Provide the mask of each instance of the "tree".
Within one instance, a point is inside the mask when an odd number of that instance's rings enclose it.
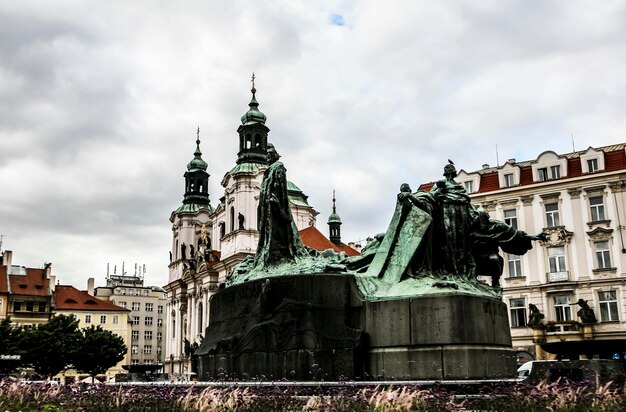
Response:
[[[24,329],[21,347],[23,364],[32,366],[38,374],[44,375],[48,377],[52,377],[70,366],[73,362],[73,358],[79,347],[81,335],[78,327],[79,321],[72,315],[57,315],[50,319],[48,323],[38,325],[30,329]]]
[[[22,329],[23,328],[11,325],[10,318],[8,317],[0,320],[0,355],[20,355],[20,342],[22,338]],[[17,359],[0,359],[0,377],[8,374],[21,364],[21,360]]]
[[[123,359],[127,351],[127,348],[122,338],[110,331],[102,329],[99,325],[98,327],[92,326],[81,330],[82,336],[80,344],[80,349],[74,358],[74,366],[79,372],[88,373],[92,378],[92,382],[96,375],[104,373]]]

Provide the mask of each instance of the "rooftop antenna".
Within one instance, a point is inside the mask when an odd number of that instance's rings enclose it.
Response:
[[[2,250],[2,240],[4,235],[0,234],[0,253]]]
[[[499,168],[499,160],[498,147],[496,143],[495,147],[496,153],[496,157],[497,165]]]
[[[109,263],[107,263],[107,279],[109,276]]]
[[[573,133],[571,133],[572,147],[573,152],[576,152],[575,147]]]

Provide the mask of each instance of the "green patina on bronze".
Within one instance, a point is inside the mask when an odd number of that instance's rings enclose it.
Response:
[[[261,187],[258,211],[259,240],[255,257],[249,257],[239,264],[227,282],[228,286],[251,280],[284,275],[323,273],[345,271],[346,267],[341,261],[345,258],[345,254],[338,254],[333,251],[327,251],[321,254],[303,245],[291,213],[289,203],[292,192],[299,189],[293,184],[289,185],[286,176],[286,169],[282,163],[278,161],[280,157],[273,145],[268,144],[267,154],[270,165],[265,171]]]
[[[354,275],[361,292],[367,300],[393,299],[442,294],[465,294],[492,297],[501,297],[500,279],[504,263],[499,250],[518,255],[524,254],[532,248],[532,240],[546,240],[543,235],[531,236],[502,222],[490,219],[486,211],[474,207],[464,187],[455,181],[456,170],[451,161],[444,169],[444,179],[437,182],[429,192],[423,191],[412,192],[408,184],[402,184],[392,221],[385,234],[381,234],[365,248],[360,256],[349,258],[329,250],[320,254],[303,247],[289,209],[285,169],[272,147],[270,166],[264,176],[259,207],[260,239],[255,259],[250,258],[240,264],[229,281],[229,285],[271,276],[339,272]],[[477,276],[489,276],[493,280],[490,286]]]

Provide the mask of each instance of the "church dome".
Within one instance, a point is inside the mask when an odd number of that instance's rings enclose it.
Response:
[[[327,224],[328,223],[341,223],[341,219],[339,215],[337,213],[333,213],[329,216]]]
[[[202,154],[199,147],[200,142],[199,137],[196,141],[197,146],[194,154],[194,158],[188,163],[187,168],[188,171],[201,170],[206,171],[208,167],[208,163],[203,160],[201,156]],[[199,134],[199,129],[198,132]]]
[[[241,121],[243,125],[249,124],[253,124],[258,123],[265,124],[266,118],[265,114],[258,110],[258,103],[255,97],[256,90],[254,87],[252,90],[252,98],[249,104],[250,109],[241,117]]]

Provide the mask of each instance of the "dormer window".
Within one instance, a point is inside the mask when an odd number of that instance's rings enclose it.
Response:
[[[596,173],[594,172],[598,171],[598,159],[594,158],[595,159],[588,159],[587,161],[587,165],[588,173]]]
[[[547,168],[540,168],[537,170],[538,176],[538,180],[543,182],[548,180],[548,173]]]
[[[561,176],[561,170],[560,165],[555,165],[550,167],[551,175],[552,179],[559,179]]]
[[[514,185],[514,177],[512,173],[509,173],[504,175],[504,183],[505,187],[510,187]]]
[[[465,189],[468,193],[472,193],[474,191],[473,186],[473,181],[467,181],[462,183]]]

